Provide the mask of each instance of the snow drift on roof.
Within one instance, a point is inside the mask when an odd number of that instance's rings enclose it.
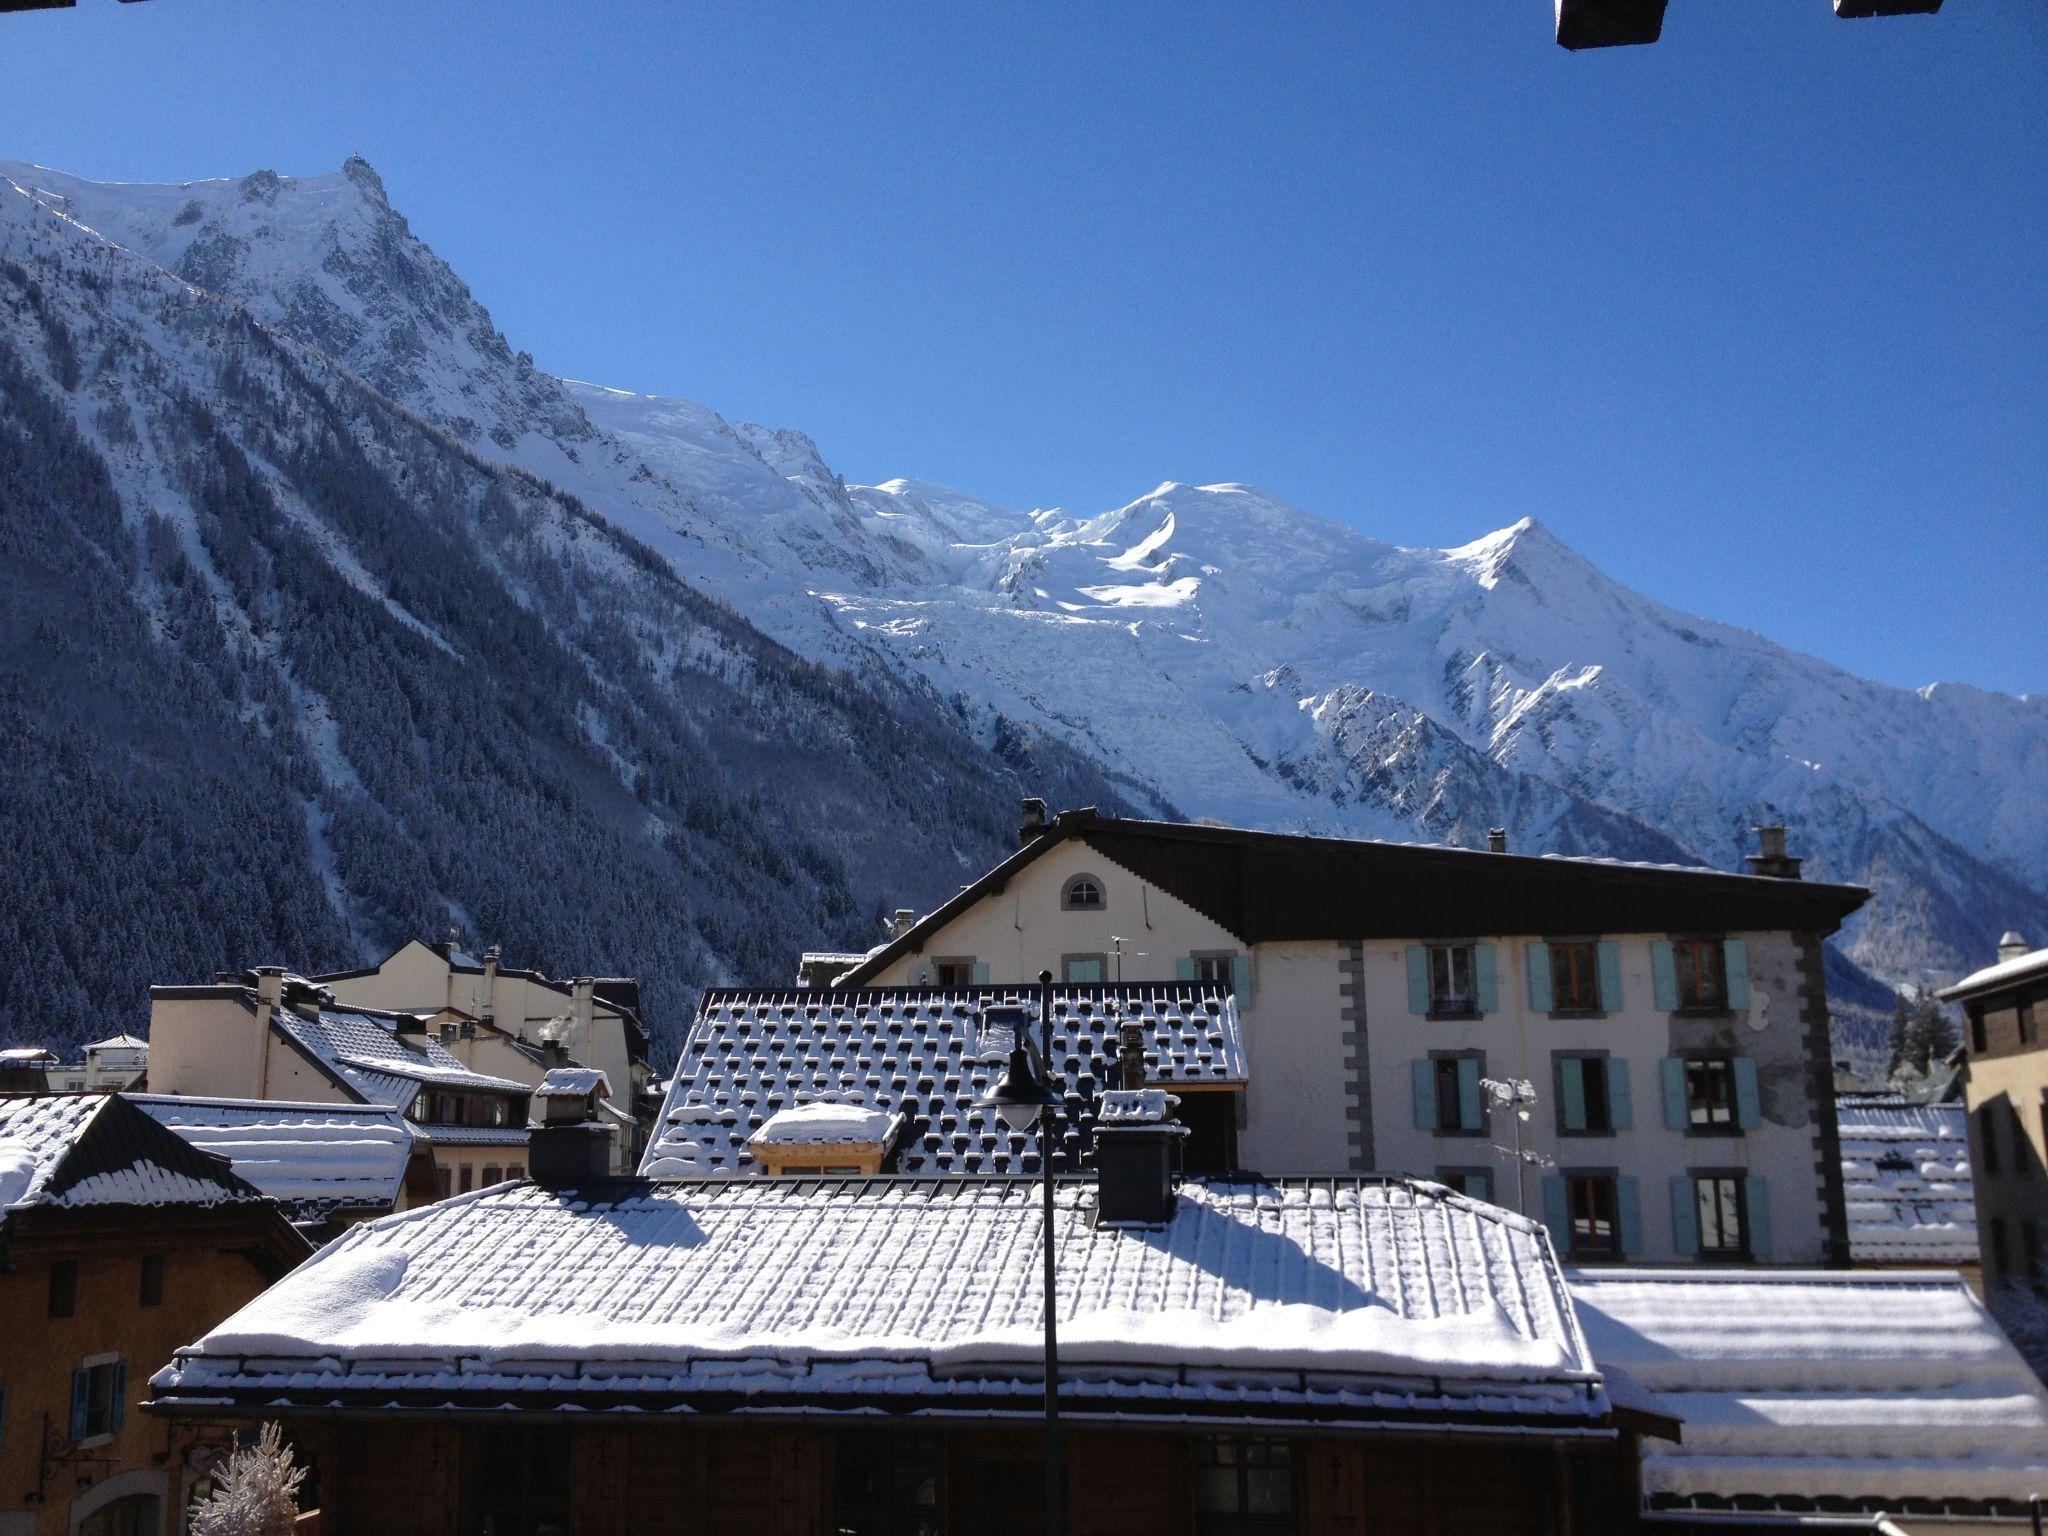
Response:
[[[322,1219],[338,1211],[388,1211],[396,1207],[415,1134],[395,1108],[129,1094],[129,1101],[195,1146],[228,1158],[236,1173],[283,1206],[295,1221]]]
[[[1890,1105],[1851,1100],[1838,1105],[1840,1145],[1852,1254],[1861,1263],[1975,1264],[1979,1251],[1964,1105]]]

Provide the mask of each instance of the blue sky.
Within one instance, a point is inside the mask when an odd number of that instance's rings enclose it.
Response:
[[[267,167],[307,175],[364,154],[416,229],[466,277],[511,339],[553,372],[705,400],[728,415],[802,428],[850,480],[920,474],[1014,504],[1104,510],[1168,480],[1248,480],[1383,539],[1449,545],[1531,513],[1618,578],[1680,608],[1748,626],[1877,678],[2048,693],[2048,8],[2033,0],[1968,0],[1932,18],[1837,22],[1825,0],[1675,0],[1659,46],[1569,55],[1551,44],[1548,0],[1389,0],[1363,5],[567,4],[81,0],[77,10],[0,17],[0,152],[105,179],[184,180]]]

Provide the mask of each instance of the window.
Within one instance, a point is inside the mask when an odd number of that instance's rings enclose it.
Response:
[[[1454,1059],[1439,1059],[1434,1064],[1438,1127],[1450,1130],[1477,1130],[1477,1125],[1466,1125],[1464,1117],[1465,1107],[1458,1061]]]
[[[159,1498],[152,1494],[134,1494],[116,1500],[83,1519],[77,1527],[77,1536],[155,1536],[161,1527]]]
[[[2035,1039],[2035,1012],[2033,1004],[2022,1001],[2017,1010],[2017,1024],[2019,1041],[2023,1046],[2032,1044]]]
[[[440,1197],[444,1199],[449,1198],[453,1193],[453,1174],[450,1168],[443,1166],[438,1171],[440,1190]]]
[[[1437,1181],[1457,1193],[1479,1201],[1491,1201],[1492,1177],[1490,1170],[1471,1168],[1446,1168],[1437,1169]]]
[[[970,957],[937,959],[934,963],[934,981],[937,986],[948,988],[968,987],[974,984],[975,961]]]
[[[516,1181],[525,1178],[525,1171],[523,1165],[513,1164],[508,1166],[506,1173],[507,1179]]]
[[[460,1192],[466,1193],[471,1191],[474,1186],[474,1165],[464,1164],[460,1166],[459,1185]]]
[[[2022,1264],[2025,1275],[2030,1281],[2037,1282],[2043,1278],[2043,1264],[2044,1252],[2042,1223],[2032,1220],[2026,1220],[2021,1223]]]
[[[1719,1011],[1728,1007],[1723,944],[1717,939],[1680,939],[1672,942],[1679,1008],[1683,1010]]]
[[[1549,947],[1552,994],[1552,1012],[1595,1012],[1601,1008],[1598,969],[1598,946],[1593,942],[1571,941],[1552,943]]]
[[[1979,1055],[1985,1054],[1987,1050],[1987,1033],[1982,1011],[1979,1006],[1971,1005],[1968,1009],[1972,1053]]]
[[[939,1531],[938,1444],[935,1434],[893,1429],[886,1432],[848,1432],[837,1437],[833,1516],[829,1526],[836,1536],[936,1536]]]
[[[571,1454],[568,1438],[557,1431],[494,1426],[476,1435],[479,1503],[484,1536],[569,1536]]]
[[[1072,877],[1063,886],[1061,896],[1061,908],[1068,911],[1099,911],[1104,909],[1106,902],[1104,886],[1095,876],[1083,874]]]
[[[1612,1122],[1612,1094],[1608,1059],[1600,1056],[1559,1055],[1556,1059],[1556,1075],[1558,1086],[1558,1127],[1561,1134],[1580,1135],[1610,1135],[1615,1128]]]
[[[70,1438],[75,1443],[110,1436],[121,1427],[125,1419],[126,1366],[116,1355],[90,1357],[84,1365],[74,1371],[70,1416]]]
[[[1454,946],[1430,946],[1429,951],[1429,1000],[1431,1013],[1466,1014],[1478,1012],[1474,975],[1474,948],[1469,945]]]
[[[48,1315],[52,1318],[68,1318],[74,1315],[76,1304],[78,1268],[76,1260],[60,1259],[52,1262],[50,1268],[48,1294]]]
[[[1745,1258],[1748,1254],[1742,1177],[1736,1174],[1696,1175],[1693,1181],[1699,1252],[1704,1257]]]
[[[1996,1176],[2000,1170],[1997,1131],[1998,1125],[1996,1112],[2002,1100],[1992,1100],[1981,1107],[1978,1113],[1979,1128],[1977,1153],[1980,1173],[1986,1176]]]
[[[1194,1500],[1197,1530],[1204,1536],[1233,1536],[1296,1531],[1297,1496],[1291,1443],[1281,1439],[1250,1436],[1212,1436],[1198,1438],[1194,1445]]]
[[[1106,956],[1098,954],[1063,955],[1062,962],[1062,980],[1070,984],[1100,984],[1105,980]]]
[[[1993,1217],[1990,1222],[1990,1253],[1992,1274],[1987,1279],[2003,1279],[2007,1277],[2007,1229],[2005,1217]]]
[[[1234,955],[1229,953],[1201,953],[1193,956],[1194,979],[1201,982],[1218,983],[1227,986],[1234,985]]]
[[[149,1307],[160,1305],[163,1299],[166,1258],[161,1252],[143,1255],[141,1262],[139,1301],[142,1306]]]
[[[1567,1179],[1571,1241],[1573,1255],[1590,1256],[1617,1255],[1620,1251],[1616,1182],[1612,1175],[1574,1175]]]
[[[1737,1110],[1733,1060],[1728,1058],[1699,1058],[1684,1061],[1685,1105],[1688,1128],[1699,1130],[1732,1130],[1737,1128]]]
[[[484,1165],[480,1181],[480,1187],[491,1187],[501,1182],[502,1177],[501,1170],[495,1165]]]

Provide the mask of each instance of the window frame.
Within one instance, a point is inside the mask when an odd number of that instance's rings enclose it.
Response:
[[[1190,955],[1195,981],[1232,988],[1236,985],[1235,967],[1240,952],[1235,950],[1210,949],[1193,951]],[[1220,967],[1220,974],[1205,977],[1202,972],[1205,965]]]
[[[1485,1052],[1475,1049],[1443,1049],[1430,1051],[1427,1058],[1431,1064],[1432,1086],[1436,1108],[1436,1126],[1431,1134],[1442,1137],[1486,1137],[1489,1133],[1490,1097],[1482,1087],[1479,1096],[1479,1113],[1477,1126],[1466,1126],[1462,1119],[1462,1087],[1458,1081],[1458,1063],[1467,1060],[1476,1061],[1478,1074],[1483,1078],[1485,1073]],[[1447,1080],[1450,1085],[1450,1092],[1459,1112],[1454,1121],[1446,1118],[1444,1093]]]
[[[1428,988],[1428,1017],[1432,1019],[1463,1019],[1480,1017],[1478,990],[1478,946],[1476,941],[1425,945]],[[1445,957],[1445,980],[1447,988],[1456,984],[1454,955],[1464,956],[1466,995],[1461,998],[1451,991],[1439,989],[1439,956]]]
[[[1491,1168],[1475,1165],[1439,1165],[1435,1171],[1435,1180],[1463,1197],[1491,1204],[1497,1203],[1494,1198],[1495,1171]],[[1485,1179],[1488,1191],[1485,1195],[1473,1194],[1467,1186],[1468,1181],[1474,1177]]]
[[[1725,938],[1720,935],[1685,934],[1670,936],[1676,1013],[1692,1015],[1723,1015],[1729,1012],[1727,966]],[[1688,967],[1687,956],[1711,956],[1712,989],[1692,998],[1687,997],[1689,981],[1696,985],[1701,980],[1698,964]]]
[[[1189,1504],[1198,1536],[1272,1536],[1300,1531],[1303,1512],[1302,1461],[1292,1440],[1286,1436],[1246,1434],[1195,1435],[1189,1449]],[[1251,1492],[1254,1472],[1284,1472],[1277,1485],[1285,1489],[1285,1507],[1277,1510],[1254,1510]],[[1228,1508],[1205,1507],[1204,1473],[1214,1474],[1226,1470],[1235,1488]],[[1277,1461],[1256,1460],[1249,1452],[1277,1455]]]
[[[1736,1082],[1735,1055],[1716,1052],[1702,1052],[1681,1056],[1684,1075],[1686,1123],[1684,1134],[1688,1136],[1714,1137],[1743,1135]],[[1725,1090],[1720,1107],[1725,1113],[1725,1119],[1695,1119],[1694,1077],[1695,1069],[1715,1069]],[[1706,1106],[1710,1112],[1716,1107],[1710,1103]]]
[[[1748,1207],[1747,1170],[1732,1168],[1693,1168],[1686,1170],[1692,1189],[1692,1208],[1696,1242],[1695,1256],[1706,1263],[1753,1263],[1751,1216]],[[1709,1243],[1709,1225],[1702,1202],[1702,1185],[1730,1185],[1735,1219],[1737,1241],[1732,1246],[1725,1241]],[[1717,1188],[1715,1202],[1715,1236],[1726,1238],[1720,1193]]]
[[[1606,1009],[1600,982],[1599,940],[1568,938],[1547,940],[1552,1004],[1550,1015],[1566,1017],[1591,1017],[1600,1015]],[[1584,952],[1586,973],[1591,1002],[1565,1002],[1561,977],[1570,974],[1576,976],[1580,967],[1576,965],[1560,969],[1560,952]]]
[[[1612,1168],[1563,1168],[1558,1173],[1565,1183],[1567,1225],[1570,1241],[1570,1254],[1573,1259],[1618,1260],[1624,1258],[1619,1170]],[[1578,1194],[1581,1185],[1591,1188],[1604,1187],[1608,1205],[1607,1219],[1612,1241],[1604,1248],[1581,1242],[1580,1231],[1581,1223]],[[1587,1219],[1596,1225],[1601,1214],[1595,1210]]]
[[[167,1261],[167,1256],[162,1252],[149,1252],[141,1256],[138,1298],[138,1304],[143,1307],[155,1307],[163,1304]]]
[[[1555,1132],[1559,1137],[1609,1139],[1619,1134],[1613,1124],[1612,1105],[1612,1085],[1609,1073],[1610,1052],[1603,1049],[1572,1049],[1552,1052],[1552,1084],[1555,1107]],[[1581,1062],[1582,1099],[1587,1113],[1588,1124],[1578,1129],[1566,1126],[1563,1090],[1564,1064],[1568,1059]],[[1586,1063],[1598,1067],[1599,1091],[1597,1095],[1590,1091],[1585,1074]],[[1598,1125],[1593,1124],[1597,1109]]]
[[[76,1369],[88,1373],[87,1415],[83,1434],[70,1443],[81,1448],[92,1448],[111,1443],[125,1418],[118,1388],[121,1376],[121,1355],[117,1352],[104,1352],[83,1357]],[[102,1427],[94,1428],[94,1411],[101,1406],[105,1409]],[[101,1382],[105,1382],[105,1401],[101,1403]]]
[[[1070,986],[1107,985],[1110,977],[1108,952],[1074,952],[1061,954],[1061,984]],[[1093,982],[1078,980],[1071,977],[1070,970],[1075,962],[1094,962],[1097,968],[1097,980]]]
[[[1075,873],[1062,882],[1059,905],[1062,912],[1100,913],[1107,911],[1107,886],[1100,876],[1084,871]],[[1093,902],[1084,902],[1078,899],[1080,888],[1085,885],[1094,891]]]
[[[933,957],[931,962],[933,985],[942,988],[970,987],[974,985],[973,972],[977,961],[974,956],[945,955]],[[958,979],[948,979],[947,973],[950,969],[960,973]]]

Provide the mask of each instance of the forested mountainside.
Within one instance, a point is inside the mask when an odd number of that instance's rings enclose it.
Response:
[[[546,664],[477,687],[516,719],[546,713],[575,759],[540,753],[572,782],[593,762],[620,793],[674,774],[606,713],[616,696],[684,668],[686,715],[709,711],[739,734],[689,758],[766,844],[823,847],[839,857],[849,912],[930,899],[1003,844],[1014,789],[1281,829],[1478,844],[1498,824],[1518,849],[1740,866],[1754,824],[1785,820],[1812,877],[1867,883],[1874,899],[1843,933],[1833,968],[1847,1043],[1882,1038],[1889,985],[1949,978],[1983,961],[2003,928],[2048,934],[2048,697],[2012,698],[1958,685],[1894,689],[1628,591],[1528,519],[1448,551],[1390,546],[1245,485],[1165,485],[1112,512],[1021,511],[918,479],[850,486],[803,433],[727,421],[706,406],[554,378],[512,347],[457,274],[415,235],[367,164],[327,174],[128,187],[0,161],[0,192],[19,205],[0,233],[18,246],[45,221],[130,275],[165,272],[198,311],[209,293],[232,301],[265,343],[341,406],[327,435],[373,463],[388,501],[491,559],[521,615],[573,654],[601,649],[574,626],[597,623],[610,644],[600,682],[583,654],[563,664],[583,691],[540,700]],[[419,787],[352,745],[383,734],[374,692],[313,688],[287,658],[274,685],[325,797],[299,816],[330,915],[294,908],[358,952],[395,928],[364,902],[435,914],[548,965],[665,966],[681,987],[726,974],[779,978],[796,946],[753,934],[745,911],[688,893],[655,923],[698,938],[656,951],[504,927],[429,857],[456,857],[409,798]],[[919,762],[810,755],[802,794],[783,783],[780,745],[753,746],[747,690],[760,673],[811,677],[940,742],[921,761],[953,797],[924,806],[913,845],[880,833],[904,799],[863,799],[869,781],[918,783]],[[293,480],[295,457],[260,440],[298,431],[220,399],[220,422],[295,533],[437,667],[519,667],[520,644],[461,645],[452,620],[425,619],[406,582],[365,557],[352,523]],[[137,442],[119,443],[99,419],[104,364],[82,345],[68,366],[38,329],[19,323],[60,408],[109,475],[139,549],[157,500],[179,527],[183,444],[162,400],[127,405]],[[754,668],[734,683],[650,608],[606,626],[585,593],[592,549],[634,573],[603,600],[701,605],[687,626],[728,625]],[[393,470],[384,432],[419,435],[543,520],[485,518],[483,496],[425,504],[431,482]],[[433,874],[388,892],[369,881],[340,802],[354,803]],[[207,362],[178,388],[214,405],[223,363],[163,313],[130,306],[136,344]],[[436,750],[463,763],[507,752],[497,716],[453,713]],[[40,279],[44,307],[97,313],[94,293],[63,273]],[[817,924],[803,941],[874,937],[852,918]],[[576,586],[575,619],[530,565],[536,560]],[[196,571],[215,555],[191,532],[177,547]],[[260,717],[229,693],[228,717],[261,735]],[[506,539],[543,546],[524,562],[497,551]],[[656,811],[641,829],[658,844],[673,824]],[[568,900],[596,935],[610,919]],[[627,825],[624,858],[652,858]],[[143,587],[153,645],[164,626]],[[617,832],[616,814],[577,803]]]
[[[277,337],[240,305],[206,293],[0,185],[0,635],[0,1039],[65,1047],[145,1023],[149,983],[203,980],[224,965],[341,966],[455,925],[549,971],[640,974],[654,1019],[674,1028],[690,988],[718,980],[784,980],[804,946],[867,943],[888,905],[933,902],[1013,847],[1016,801],[1029,785],[1070,801],[1120,801],[1086,762],[1027,728],[975,735],[952,708],[910,682],[852,676],[792,655],[566,492],[482,458],[312,350]]]

